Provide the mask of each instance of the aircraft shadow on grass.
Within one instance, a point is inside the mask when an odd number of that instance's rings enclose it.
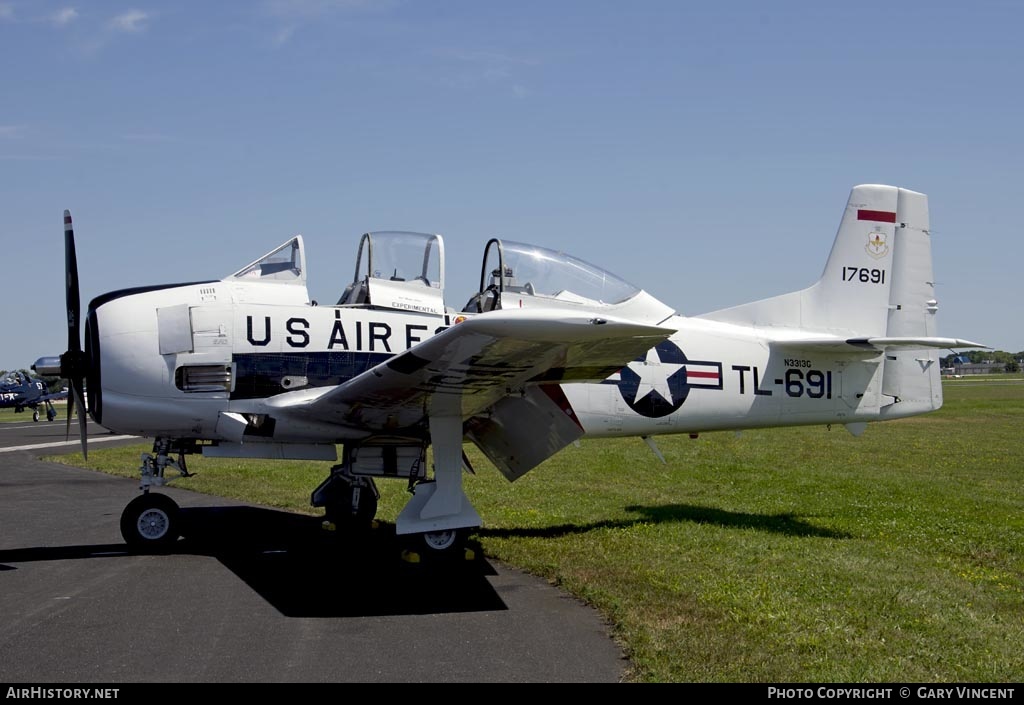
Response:
[[[481,529],[477,532],[480,536],[497,537],[525,537],[548,538],[583,533],[604,528],[626,528],[642,524],[676,522],[690,522],[700,524],[712,524],[729,528],[746,528],[792,536],[843,539],[853,538],[851,534],[813,526],[792,513],[766,514],[756,514],[741,512],[732,512],[714,508],[681,504],[671,504],[660,506],[647,506],[633,505],[625,507],[626,511],[640,514],[638,518],[625,520],[607,520],[585,524],[567,524],[543,527],[500,529]]]
[[[460,562],[447,560],[434,564],[409,564],[400,559],[401,545],[392,525],[384,524],[351,541],[321,530],[321,518],[255,507],[230,506],[181,509],[187,532],[165,555],[201,555],[214,557],[285,616],[330,618],[451,613],[508,609],[486,578],[497,573],[484,559]],[[608,528],[622,528],[649,523],[684,522],[750,529],[800,537],[847,539],[851,534],[813,526],[790,513],[755,514],[684,504],[657,506],[628,505],[625,509],[640,515],[634,519],[528,528],[478,529],[480,537],[520,537],[553,538]],[[0,550],[0,572],[17,569],[12,564],[40,561],[127,557],[133,555],[124,543]]]
[[[186,535],[163,554],[168,555],[201,555],[215,558],[282,614],[289,617],[335,618],[507,610],[507,607],[486,578],[497,574],[491,564],[479,558],[466,561],[447,560],[436,563],[409,563],[401,559],[401,546],[392,526],[385,524],[350,542],[320,528],[322,518],[254,507],[231,506],[181,509],[183,524],[197,539]],[[15,570],[18,563],[97,558],[122,558],[134,555],[124,543],[0,549],[0,571]]]

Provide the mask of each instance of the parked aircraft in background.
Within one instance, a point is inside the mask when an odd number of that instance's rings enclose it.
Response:
[[[842,424],[857,435],[870,423],[934,411],[943,403],[937,350],[985,346],[937,334],[927,197],[892,186],[864,185],[853,188],[821,278],[807,289],[689,318],[615,275],[575,257],[537,246],[492,238],[485,247],[478,291],[460,311],[444,305],[444,241],[436,234],[373,232],[361,236],[354,277],[335,305],[316,305],[307,294],[303,239],[295,238],[222,280],[115,291],[95,298],[88,307],[81,344],[77,266],[71,218],[65,210],[68,351],[59,358],[40,359],[36,369],[71,379],[74,407],[89,382],[88,414],[111,431],[154,438],[153,451],[142,464],[142,494],[128,505],[120,521],[124,539],[135,547],[162,546],[180,536],[178,507],[157,488],[170,470],[187,476],[186,456],[337,460],[336,447],[342,445],[341,459],[310,498],[335,523],[367,523],[377,511],[376,481],[392,477],[408,482],[413,495],[397,519],[396,532],[429,552],[450,552],[482,521],[463,491],[464,441],[473,442],[511,482],[584,435],[645,437],[663,434],[810,424]],[[427,468],[427,446],[433,446],[433,468]],[[87,452],[82,414],[82,453]]]
[[[21,372],[16,371],[8,374],[0,381],[0,408],[13,408],[17,414],[32,408],[34,421],[38,422],[40,417],[39,408],[43,406],[48,420],[52,422],[57,416],[57,412],[52,403],[55,400],[67,399],[68,394],[67,390],[52,393],[48,391],[46,383],[41,380],[32,378]]]

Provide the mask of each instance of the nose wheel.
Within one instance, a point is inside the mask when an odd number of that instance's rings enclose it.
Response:
[[[179,506],[166,495],[155,493],[147,493],[137,497],[128,504],[122,514],[120,525],[122,535],[126,543],[135,550],[152,551],[166,548],[174,543],[180,536]]]

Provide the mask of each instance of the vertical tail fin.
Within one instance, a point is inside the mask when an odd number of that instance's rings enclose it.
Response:
[[[823,334],[862,344],[864,352],[880,351],[883,355],[880,414],[887,417],[907,416],[940,408],[943,400],[937,348],[986,347],[958,339],[936,337],[936,309],[927,198],[924,194],[892,186],[862,185],[853,187],[822,277],[810,288],[702,315],[701,318],[760,328],[770,337],[772,330],[789,329],[784,337],[799,346],[799,341]]]
[[[925,317],[928,300],[933,302],[927,199],[924,194],[885,185],[859,185],[852,189],[831,251],[820,279],[807,289],[706,314],[702,318],[767,328],[796,328],[804,332],[830,334],[842,337],[881,337],[897,335],[923,335],[934,327]]]

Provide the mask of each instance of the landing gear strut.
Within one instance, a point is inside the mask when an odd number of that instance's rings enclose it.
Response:
[[[445,558],[469,554],[463,550],[466,539],[473,529],[481,525],[480,518],[463,491],[462,484],[464,457],[462,450],[463,428],[461,417],[435,415],[428,418],[434,459],[433,480],[416,482],[411,489],[413,495],[396,520],[396,534],[407,543],[409,556],[421,554],[426,557]]]

